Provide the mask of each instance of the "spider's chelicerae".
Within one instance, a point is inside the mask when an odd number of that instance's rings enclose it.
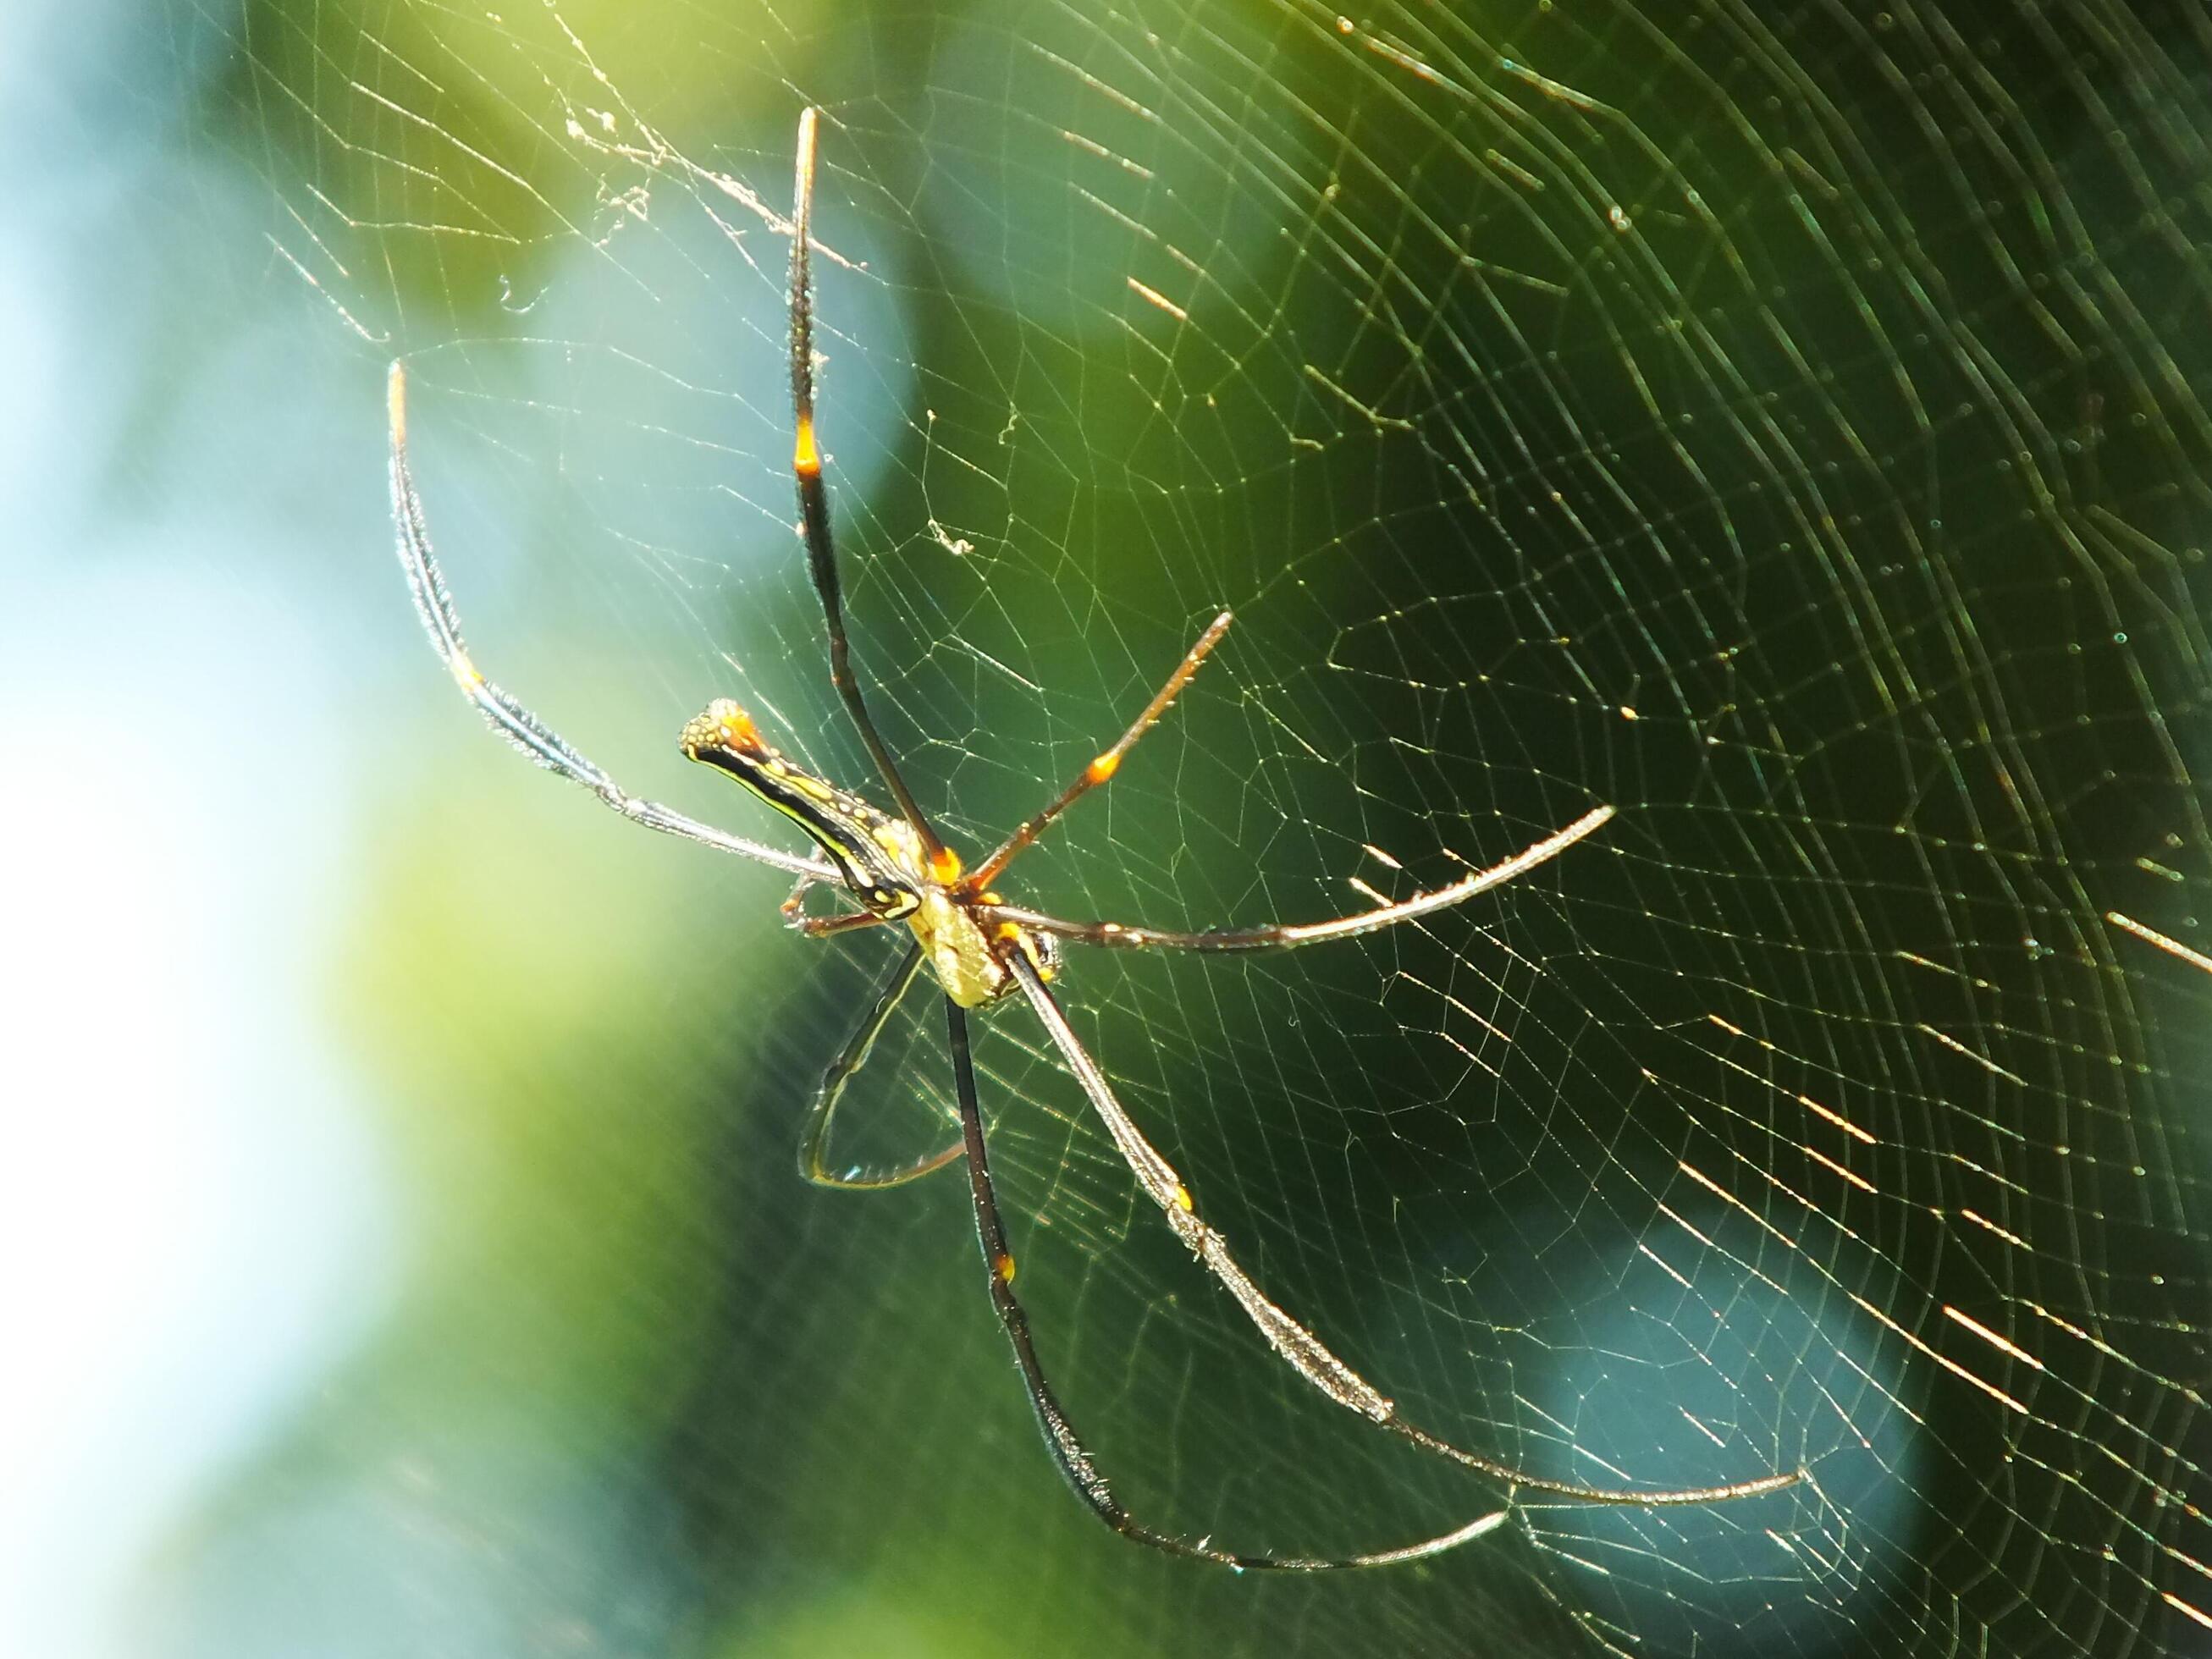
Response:
[[[799,124],[790,283],[790,362],[796,428],[794,461],[803,540],[825,614],[831,680],[898,810],[893,814],[793,764],[734,702],[718,699],[683,730],[684,754],[723,770],[794,823],[817,845],[821,857],[796,854],[721,831],[630,793],[475,667],[431,546],[407,457],[404,368],[395,362],[389,380],[391,484],[400,555],[423,625],[456,683],[493,726],[538,764],[581,785],[631,821],[795,873],[803,880],[784,913],[796,928],[816,938],[902,922],[912,935],[854,1034],[827,1070],[801,1131],[800,1164],[808,1178],[829,1187],[877,1189],[915,1179],[963,1156],[991,1297],[1055,1466],[1073,1492],[1115,1532],[1158,1550],[1241,1569],[1315,1571],[1402,1563],[1440,1553],[1502,1525],[1503,1508],[1443,1534],[1396,1547],[1330,1559],[1230,1551],[1156,1530],[1135,1520],[1114,1497],[1051,1389],[1014,1286],[1014,1262],[994,1197],[970,1051],[968,1012],[1018,994],[1040,1020],[1146,1195],[1282,1358],[1328,1399],[1419,1448],[1515,1488],[1606,1505],[1699,1505],[1774,1492],[1802,1478],[1799,1470],[1705,1488],[1650,1492],[1595,1487],[1536,1475],[1449,1443],[1421,1428],[1257,1285],[1238,1263],[1224,1237],[1197,1214],[1190,1192],[1124,1109],[1050,990],[1063,940],[1087,945],[1213,951],[1270,951],[1365,934],[1457,905],[1548,861],[1609,821],[1613,809],[1602,805],[1500,863],[1405,901],[1326,921],[1186,932],[1060,919],[1006,903],[992,884],[1011,861],[1084,794],[1107,781],[1139,738],[1164,712],[1231,624],[1228,611],[1217,616],[1136,720],[1053,800],[974,868],[965,868],[921,811],[871,718],[851,663],[815,424],[810,228],[817,114],[808,108]],[[961,1138],[933,1155],[900,1167],[832,1173],[824,1157],[831,1117],[843,1087],[925,966],[943,990]],[[815,882],[838,889],[854,908],[819,917],[799,910],[799,894]]]

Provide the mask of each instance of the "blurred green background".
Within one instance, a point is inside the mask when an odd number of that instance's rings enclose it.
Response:
[[[2209,16],[2200,6],[1529,4],[1340,14],[1291,3],[450,7],[320,3],[73,8],[18,0],[0,44],[4,168],[0,741],[13,763],[0,915],[9,1045],[0,1651],[28,1655],[1510,1653],[2125,1655],[2212,1651],[2205,1462],[2207,930]],[[480,663],[633,790],[787,845],[788,827],[675,753],[683,720],[727,694],[828,776],[868,775],[832,696],[793,521],[783,338],[793,131],[820,105],[822,422],[858,653],[892,744],[956,842],[988,848],[1116,733],[1218,607],[1237,624],[1168,720],[1007,884],[1042,908],[1176,927],[1315,919],[1443,884],[1607,802],[1603,834],[1462,913],[1295,957],[1220,961],[1073,952],[1062,986],[1079,1032],[1261,1282],[1428,1427],[1545,1476],[1654,1490],[1806,1469],[1790,1492],[1702,1509],[1599,1510],[1527,1495],[1488,1538],[1416,1567],[1321,1579],[1236,1578],[1115,1540],[1057,1486],[990,1314],[957,1175],[876,1196],[810,1188],[792,1159],[800,1113],[880,971],[880,939],[811,945],[778,927],[781,877],[630,828],[507,752],[453,696],[409,610],[384,501],[384,368],[404,356],[425,507]],[[1120,1496],[1153,1526],[1243,1551],[1387,1548],[1497,1510],[1508,1495],[1332,1409],[1277,1362],[1146,1206],[1024,1009],[1006,1007],[978,1037],[994,1156],[1046,1364]],[[914,1155],[945,1134],[942,1020],[917,997],[841,1114],[853,1162]]]

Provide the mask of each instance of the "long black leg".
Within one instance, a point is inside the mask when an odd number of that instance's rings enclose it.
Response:
[[[1245,1571],[1320,1571],[1394,1565],[1435,1555],[1503,1526],[1510,1511],[1498,1510],[1454,1531],[1397,1549],[1336,1559],[1314,1559],[1226,1552],[1152,1530],[1134,1520],[1115,1498],[1054,1395],[1036,1351],[1027,1316],[1013,1290],[1015,1266],[995,1200],[978,1103],[965,1011],[947,998],[948,1030],[975,1224],[994,1308],[1011,1345],[1045,1442],[1066,1484],[1102,1522],[1123,1536],[1161,1552]]]
[[[959,867],[920,809],[867,709],[853,668],[842,610],[841,584],[814,423],[814,371],[811,332],[813,299],[809,250],[817,113],[811,106],[801,112],[798,139],[790,280],[790,367],[796,431],[793,464],[811,578],[823,604],[828,631],[833,683],[858,732],[906,820],[915,828],[938,879],[951,881]]]
[[[825,1073],[804,1121],[799,1152],[799,1172],[814,1184],[849,1190],[874,1190],[898,1186],[933,1172],[960,1155],[964,1146],[961,1140],[915,1163],[888,1169],[859,1169],[842,1174],[832,1172],[826,1161],[827,1144],[836,1105],[848,1083],[866,1062],[875,1042],[913,986],[924,963],[921,947],[916,944],[909,945],[882,982],[874,1002]]]

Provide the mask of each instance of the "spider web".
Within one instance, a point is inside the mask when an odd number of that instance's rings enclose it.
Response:
[[[187,1609],[250,1558],[265,1597],[310,1583],[352,1627],[477,1634],[469,1650],[2139,1654],[2212,1650],[2205,1522],[2207,890],[2205,625],[2207,15],[2197,7],[1536,4],[1498,9],[994,3],[946,10],[252,6],[207,119],[264,182],[271,270],[327,309],[333,358],[367,390],[404,353],[429,520],[483,664],[630,787],[757,836],[764,813],[675,761],[672,734],[711,695],[737,696],[823,773],[866,787],[866,759],[836,710],[792,522],[783,287],[796,111],[822,106],[821,415],[857,650],[890,744],[956,842],[988,848],[1116,733],[1219,606],[1237,625],[1165,723],[1007,879],[1022,903],[1171,927],[1321,918],[1443,884],[1607,802],[1618,817],[1555,863],[1466,907],[1354,943],[1229,961],[1073,951],[1061,987],[1084,1040],[1263,1285],[1427,1427],[1547,1477],[1661,1489],[1808,1471],[1782,1495],[1659,1511],[1523,1502],[1498,1533],[1423,1567],[1318,1581],[1240,1580],[1116,1545],[1054,1484],[987,1307],[957,1176],[872,1197],[806,1188],[789,1155],[802,1103],[884,965],[880,938],[812,947],[776,929],[780,878],[632,834],[472,732],[393,601],[394,659],[376,696],[418,781],[384,802],[348,1005],[377,1066],[423,1220],[415,1286],[391,1329],[204,1516],[168,1568]],[[1158,1223],[1023,1008],[1005,1006],[979,1038],[992,1147],[1045,1361],[1119,1496],[1151,1524],[1242,1551],[1387,1548],[1486,1514],[1503,1494],[1334,1409],[1279,1363]],[[853,1161],[915,1155],[945,1133],[941,1019],[917,997],[843,1109]]]

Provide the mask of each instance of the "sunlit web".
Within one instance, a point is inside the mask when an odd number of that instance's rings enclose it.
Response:
[[[1218,606],[1237,629],[1165,726],[1021,869],[1021,894],[1054,909],[1200,926],[1316,916],[1435,884],[1606,802],[1607,834],[1493,900],[1355,946],[1239,963],[1077,958],[1066,981],[1084,1036],[1263,1279],[1411,1410],[1506,1459],[1573,1479],[1686,1486],[1804,1465],[1808,1486],[1747,1509],[1607,1514],[1547,1504],[1426,1571],[1270,1594],[1116,1554],[1053,1486],[983,1303],[956,1183],[866,1202],[805,1189],[788,1168],[791,1126],[876,964],[866,939],[813,951],[775,930],[774,886],[651,843],[614,849],[643,908],[722,906],[624,1002],[634,1032],[560,1074],[586,1108],[515,1133],[511,1161],[565,1168],[578,1121],[603,1121],[646,1168],[580,1302],[660,1357],[561,1443],[622,1477],[619,1532],[672,1627],[799,1616],[823,1584],[858,1583],[1010,1652],[1080,1627],[1103,1647],[1439,1648],[1496,1632],[1545,1651],[2122,1653],[2212,1645],[2205,1457],[2207,883],[2205,597],[2207,19],[2112,5],[1456,8],[1146,3],[1109,11],[1010,3],[798,23],[796,15],[260,7],[209,113],[266,173],[272,269],[313,287],[373,403],[384,356],[410,356],[424,481],[486,662],[635,787],[671,789],[676,727],[709,695],[739,696],[834,776],[868,775],[836,711],[791,523],[781,331],[790,135],[801,101],[823,106],[823,417],[859,650],[922,801],[964,845],[989,845],[1113,733]],[[1477,1515],[1500,1495],[1334,1420],[1177,1253],[1025,1022],[1003,1018],[980,1055],[1040,1341],[1124,1498],[1159,1522],[1242,1547],[1362,1548]],[[568,1322],[520,1322],[491,1267],[412,1326],[432,1379],[516,1365],[504,1413],[575,1408]],[[930,1142],[945,1094],[927,1026],[872,1065],[856,1152]],[[607,1618],[523,1506],[479,1498],[517,1594]],[[518,765],[465,724],[425,657],[416,684],[438,781]],[[379,1371],[275,1467],[380,1443],[394,1386]],[[411,1018],[459,1054],[482,1040],[466,988],[428,970]],[[498,828],[429,815],[422,859]],[[684,798],[762,834],[743,800]]]

